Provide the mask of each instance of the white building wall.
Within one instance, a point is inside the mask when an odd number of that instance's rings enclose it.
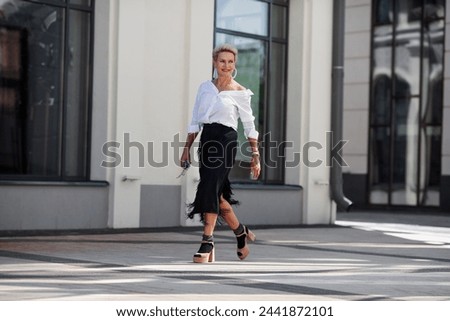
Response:
[[[369,108],[370,86],[370,59],[371,25],[371,0],[348,0],[346,3],[345,49],[344,70],[344,125],[343,138],[348,141],[343,150],[343,155],[345,162],[350,166],[342,168],[344,173],[355,174],[367,174]]]
[[[299,15],[296,17],[302,24],[298,33],[295,29],[289,31],[299,38],[297,39],[290,38],[298,52],[290,52],[290,66],[297,69],[290,70],[289,83],[288,116],[288,138],[297,135],[301,150],[302,162],[299,168],[299,173],[300,184],[303,188],[302,211],[302,224],[326,224],[333,223],[335,210],[330,198],[329,184],[330,168],[326,166],[327,154],[326,133],[331,130],[331,83],[332,41],[332,20],[333,0],[316,0],[314,1],[301,1]],[[300,128],[292,123],[300,116]],[[295,4],[291,3],[291,10],[296,9]],[[296,76],[299,71],[299,78],[297,84]],[[299,103],[294,103],[300,97]],[[300,62],[300,66],[295,65]],[[299,89],[299,93],[294,92]]]

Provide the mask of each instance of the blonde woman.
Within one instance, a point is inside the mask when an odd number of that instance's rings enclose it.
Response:
[[[193,218],[195,214],[199,214],[204,225],[202,241],[198,252],[194,254],[193,261],[197,263],[213,262],[215,258],[214,238],[213,237],[218,215],[222,217],[236,235],[237,243],[237,256],[242,260],[248,256],[249,250],[247,242],[255,240],[255,235],[245,226],[240,223],[232,207],[237,201],[232,198],[232,193],[228,176],[235,160],[237,145],[237,132],[238,118],[242,122],[245,134],[252,150],[251,173],[254,180],[259,177],[261,169],[258,148],[258,133],[255,129],[254,120],[250,103],[253,93],[238,83],[234,78],[237,72],[236,65],[238,52],[236,48],[227,44],[214,48],[213,53],[214,79],[203,82],[199,87],[189,128],[186,143],[180,160],[183,167],[190,161],[190,149],[197,135],[201,131],[199,151],[200,169],[200,178],[195,199],[191,205],[191,209],[188,217]]]

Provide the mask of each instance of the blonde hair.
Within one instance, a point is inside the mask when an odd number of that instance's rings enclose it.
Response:
[[[218,57],[218,55],[222,52],[229,52],[233,54],[234,54],[235,62],[237,62],[238,51],[233,45],[227,44],[223,44],[214,48],[213,53],[212,51],[213,60],[216,61]]]

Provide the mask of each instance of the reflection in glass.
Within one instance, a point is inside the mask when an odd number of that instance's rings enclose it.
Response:
[[[395,41],[395,71],[396,75],[395,88],[395,95],[401,97],[406,97],[410,95],[416,95],[420,94],[420,82],[421,60],[420,54],[421,50],[421,20],[416,20],[412,21],[408,19],[410,13],[415,7],[414,1],[398,1],[396,8],[396,22],[395,30],[396,34]],[[407,86],[402,86],[407,82]]]
[[[400,99],[395,102],[395,131],[394,140],[393,171],[392,204],[401,205],[416,205],[417,199],[418,160],[418,133],[419,99],[414,97],[413,99]]]
[[[46,1],[44,5],[37,2],[17,1],[0,2],[0,14],[2,18],[0,30],[0,175],[4,177],[34,179],[75,179],[87,179],[88,117],[90,78],[89,44],[90,24],[89,13],[66,9],[50,4],[63,1]],[[67,22],[71,26],[66,29]]]
[[[9,120],[1,119],[2,124],[7,123],[12,130],[8,133],[2,133],[0,137],[0,146],[7,144],[15,148],[1,150],[10,154],[7,157],[15,163],[8,166],[0,168],[2,174],[13,175],[58,176],[60,169],[60,144],[62,92],[62,70],[64,17],[62,9],[28,2],[16,1],[14,8],[7,8],[3,24],[10,28],[16,28],[26,35],[24,41],[20,43],[20,52],[12,53],[20,62],[24,71],[21,75],[21,80],[15,83],[7,82],[17,90],[19,99],[15,103],[17,112],[8,116]],[[2,84],[6,82],[2,77]]]
[[[216,5],[216,27],[224,29],[243,32],[264,36],[268,36],[268,12],[269,4],[267,3],[251,0],[217,0]]]
[[[373,55],[372,92],[372,96],[371,123],[373,125],[384,125],[388,124],[390,120],[391,105],[392,95],[391,97],[392,80],[391,82],[392,75],[391,71],[392,59],[392,28],[388,26],[378,26],[374,28],[373,51]]]
[[[443,90],[443,68],[444,58],[443,54],[444,50],[444,35],[445,25],[443,20],[432,22],[425,25],[424,41],[423,74],[422,80],[423,84],[422,117],[427,124],[440,124],[442,120]]]
[[[425,19],[428,20],[441,19],[445,17],[445,0],[424,0],[425,4]]]
[[[391,24],[392,22],[393,0],[375,0],[374,6],[375,10],[375,24],[378,25],[387,24]]]
[[[371,116],[370,182],[371,188],[370,203],[419,206],[439,206],[439,198],[441,162],[441,137],[443,93],[444,35],[445,24],[444,17],[444,1],[400,0],[385,1],[379,0],[374,3],[375,25],[373,29],[373,55]],[[383,148],[393,154],[387,158]],[[379,190],[386,190],[388,194],[385,198]],[[390,20],[391,9],[395,9],[393,15],[394,21]],[[384,137],[381,132],[387,131]],[[393,138],[386,134],[390,132]]]
[[[422,113],[421,118],[425,125],[421,127],[420,135],[421,139],[420,160],[420,194],[419,199],[420,205],[431,206],[439,206],[441,165],[441,133],[442,117],[443,95],[444,34],[445,26],[443,19],[435,21],[426,22],[424,28],[424,49],[422,87],[423,85],[422,104]]]
[[[420,54],[418,57],[416,53],[420,52],[420,35],[414,35],[411,42],[405,42],[402,40],[397,40],[395,51],[395,71],[396,75],[395,88],[395,96],[406,97],[412,95],[420,95]]]
[[[428,206],[439,206],[440,202],[439,198],[440,194],[441,159],[441,126],[436,127],[430,126],[425,128],[421,132],[422,145],[421,156],[421,168],[420,187],[421,185],[420,194],[420,204]]]
[[[422,11],[423,9],[422,4],[422,0],[397,0],[395,1],[396,5],[396,9],[398,16],[399,21],[406,19],[410,22],[415,21],[420,21],[422,18]]]
[[[373,99],[372,104],[374,108],[371,109],[371,125],[386,125],[390,123],[391,102],[392,98],[391,97],[391,80],[388,76],[384,75],[380,75],[372,81],[373,87]]]
[[[21,28],[10,26],[1,26],[0,29],[0,147],[0,171],[3,173],[21,173],[25,170],[26,160],[26,151],[23,147],[22,141],[24,140],[25,126],[24,108],[25,108],[21,95],[26,87],[26,76],[25,72],[26,64],[26,47],[25,43],[27,35],[26,31]]]
[[[390,131],[388,127],[379,127],[372,129],[370,137],[371,137],[370,146],[370,163],[371,171],[370,204],[388,204],[388,199],[390,176],[389,168],[390,158],[390,151],[385,142],[390,142]]]

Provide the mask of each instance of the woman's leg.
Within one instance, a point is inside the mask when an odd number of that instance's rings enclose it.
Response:
[[[212,236],[213,235],[216,224],[217,218],[218,215],[215,213],[205,213],[204,216],[204,230],[203,234],[208,236]]]
[[[213,235],[217,219],[217,214],[213,213],[204,213],[204,227],[201,246],[196,254],[194,254],[193,259],[194,263],[199,263],[214,262],[215,258],[214,249],[214,240]]]
[[[237,253],[238,257],[242,260],[246,258],[249,253],[249,249],[247,244],[247,240],[251,241],[255,241],[255,235],[245,226],[240,223],[236,215],[233,210],[232,206],[221,195],[220,202],[220,211],[222,216],[226,222],[233,231],[237,239]]]
[[[221,196],[219,205],[220,209],[220,213],[228,225],[232,230],[236,230],[239,227],[240,223],[237,217],[234,212],[232,207],[229,203],[223,196]]]

